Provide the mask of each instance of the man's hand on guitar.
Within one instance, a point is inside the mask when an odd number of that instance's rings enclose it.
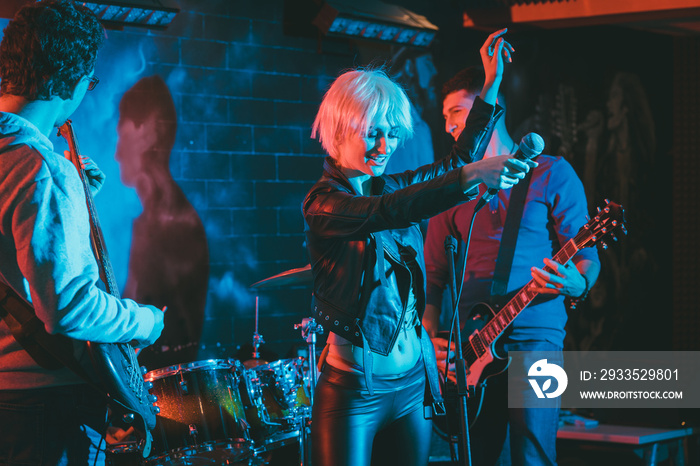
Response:
[[[450,361],[448,374],[447,378],[456,384],[455,369],[454,358],[456,354],[456,349],[454,340],[451,342],[449,356],[447,350],[447,340],[439,337],[435,337],[431,339],[435,350],[438,369],[441,376],[445,375],[445,370],[446,358]]]
[[[167,309],[167,305],[162,309],[158,309],[157,307],[150,305],[144,305],[143,308],[148,308],[153,312],[154,320],[154,325],[151,332],[146,339],[140,340],[132,340],[131,345],[137,348],[143,348],[152,345],[160,336],[164,328],[164,314]]]
[[[422,319],[422,323],[428,334],[431,338],[434,348],[439,372],[442,376],[445,372],[445,361],[448,356],[447,351],[447,340],[441,337],[437,337],[439,324],[440,308],[431,304],[427,304]],[[448,379],[456,383],[455,372],[455,366],[452,362],[449,369]],[[451,362],[454,358],[456,353],[455,351],[456,347],[453,340],[451,343],[451,350],[449,356]]]
[[[106,179],[106,175],[102,172],[94,161],[88,157],[80,155],[81,167],[85,172],[90,186],[90,190],[93,197],[100,191]],[[70,161],[70,151],[64,151],[64,156]]]
[[[587,290],[586,288],[587,284],[586,280],[573,263],[569,262],[564,265],[560,264],[545,257],[544,261],[545,267],[553,272],[548,272],[543,269],[532,267],[532,277],[539,286],[532,289],[538,293],[553,294],[560,294],[571,297],[578,297],[583,295]]]
[[[133,427],[129,427],[127,430],[117,427],[112,426],[108,426],[106,430],[105,437],[105,442],[109,445],[117,444],[129,440],[129,436],[133,435],[135,431]]]

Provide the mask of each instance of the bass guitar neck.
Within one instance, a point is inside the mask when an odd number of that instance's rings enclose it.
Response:
[[[112,410],[120,415],[122,420],[133,425],[142,435],[141,444],[143,449],[142,454],[144,458],[150,455],[152,437],[151,430],[156,426],[156,409],[153,405],[154,399],[149,395],[143,379],[143,372],[139,366],[134,348],[130,344],[120,343],[105,343],[87,342],[87,346],[97,374],[109,397]],[[108,293],[119,300],[119,292],[92,197],[89,180],[82,163],[77,141],[70,120],[59,128],[59,135],[63,136],[68,142],[71,161],[79,173],[84,190],[90,221],[91,240],[94,253],[99,266],[100,274]]]

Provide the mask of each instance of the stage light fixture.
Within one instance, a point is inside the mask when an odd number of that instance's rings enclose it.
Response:
[[[311,23],[323,34],[329,36],[344,37],[373,40],[406,46],[427,47],[432,42],[438,31],[438,27],[429,22],[424,16],[416,14],[400,6],[389,4],[376,0],[290,0],[285,5],[289,12],[295,7],[299,8],[298,12],[307,11],[313,11]]]
[[[93,0],[80,3],[89,9],[108,27],[121,28],[125,26],[133,26],[154,29],[166,29],[180,10],[175,3],[167,0]]]

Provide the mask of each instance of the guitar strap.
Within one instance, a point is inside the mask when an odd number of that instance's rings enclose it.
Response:
[[[81,365],[74,353],[73,341],[66,336],[49,334],[45,329],[44,323],[37,317],[31,305],[11,288],[7,284],[0,282],[0,316],[8,326],[14,338],[40,367],[50,370],[54,370],[66,367],[73,371],[92,387],[104,394],[104,390],[99,389],[93,380]]]
[[[494,308],[500,308],[504,303],[511,269],[526,197],[532,176],[532,170],[530,170],[522,181],[512,188],[508,209],[504,226],[493,278],[491,290],[490,303]]]

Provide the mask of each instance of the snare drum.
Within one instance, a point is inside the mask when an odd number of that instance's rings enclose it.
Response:
[[[310,416],[310,402],[304,368],[304,358],[296,358],[295,359],[281,360],[251,368],[246,370],[241,390],[247,420],[251,427],[251,436],[254,440],[257,448],[268,449],[283,445],[295,440],[299,436],[301,425],[305,417]]]
[[[249,439],[248,428],[238,388],[243,378],[243,368],[237,360],[207,360],[172,366],[148,372],[144,381],[154,383],[150,393],[158,397],[156,404],[160,409],[153,435],[152,455],[147,459],[147,464],[169,466],[181,465],[228,464],[244,460],[252,453],[252,444]]]

